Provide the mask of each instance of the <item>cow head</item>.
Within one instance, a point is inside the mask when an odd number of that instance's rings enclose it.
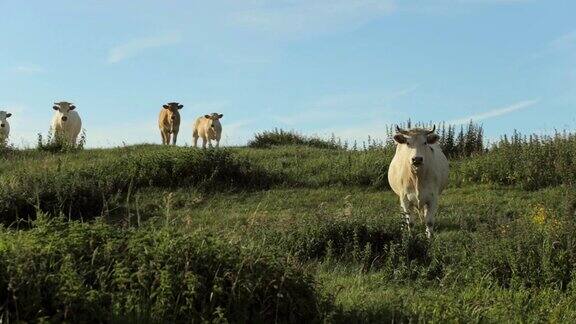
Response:
[[[183,108],[183,105],[176,102],[171,102],[164,105],[163,106],[163,107],[166,111],[168,115],[168,119],[170,124],[172,125],[175,121],[179,121],[179,110]]]
[[[213,114],[208,114],[204,116],[208,121],[208,126],[211,128],[215,128],[221,125],[220,124],[219,120],[223,117],[223,114],[215,113],[211,113]]]
[[[439,136],[434,133],[435,129],[435,125],[431,130],[416,128],[408,130],[401,129],[400,127],[396,126],[396,133],[394,136],[394,140],[399,145],[398,149],[403,151],[412,167],[412,168],[417,169],[425,165],[428,159],[431,159],[434,151],[432,145],[437,143]]]
[[[7,118],[11,117],[12,114],[4,111],[0,111],[0,128],[6,128],[8,124],[7,122]]]
[[[65,101],[59,102],[54,103],[53,109],[58,113],[59,117],[62,122],[67,122],[69,119],[70,112],[77,108],[76,107],[76,106],[71,103]]]

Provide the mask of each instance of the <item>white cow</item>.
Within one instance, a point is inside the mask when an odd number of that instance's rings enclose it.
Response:
[[[56,110],[52,119],[51,128],[53,135],[56,140],[64,140],[69,144],[75,146],[79,134],[82,128],[82,122],[79,114],[75,111],[76,107],[71,103],[63,101],[54,103],[53,109]]]
[[[216,147],[219,147],[219,143],[221,138],[222,126],[219,120],[223,117],[223,114],[213,113],[210,115],[205,115],[197,119],[194,124],[193,129],[193,139],[194,147],[197,147],[197,142],[199,137],[203,139],[202,147],[206,149],[206,145],[208,142],[209,148],[213,147],[211,141],[214,140],[216,141]]]
[[[12,114],[5,111],[0,111],[0,146],[5,145],[7,142],[9,136],[10,130],[10,125],[7,119],[8,118],[12,116]]]
[[[438,208],[438,200],[441,193],[448,185],[449,163],[437,142],[440,137],[434,133],[435,127],[431,130],[417,129],[404,130],[396,126],[397,134],[393,137],[397,145],[395,155],[389,167],[388,174],[389,183],[393,191],[397,194],[409,228],[413,225],[415,213],[425,216],[426,224],[426,233],[429,238],[432,236],[435,214]]]

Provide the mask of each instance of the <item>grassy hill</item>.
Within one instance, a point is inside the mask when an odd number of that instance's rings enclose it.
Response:
[[[426,240],[422,224],[411,233],[404,231],[396,196],[388,190],[386,171],[393,152],[386,146],[357,151],[307,142],[296,145],[273,145],[205,151],[192,149],[147,145],[54,154],[40,151],[8,151],[0,160],[0,320],[139,321],[324,322],[445,321],[476,322],[527,321],[573,322],[576,318],[576,219],[576,191],[572,186],[576,178],[576,140],[570,135],[547,139],[507,139],[488,152],[451,161],[451,186],[442,197],[434,240]]]

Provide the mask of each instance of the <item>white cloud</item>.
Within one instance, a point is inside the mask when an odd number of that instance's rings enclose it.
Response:
[[[148,49],[162,47],[177,44],[181,42],[181,36],[177,32],[163,35],[141,38],[131,40],[121,45],[112,48],[109,52],[107,61],[110,63],[117,63],[131,57],[133,57]]]
[[[11,70],[16,73],[21,74],[31,75],[32,74],[37,74],[45,72],[44,68],[41,67],[36,65],[20,65],[12,68]]]
[[[527,100],[518,102],[505,107],[500,108],[481,113],[476,114],[461,118],[453,120],[447,122],[447,124],[453,124],[457,125],[469,123],[471,120],[475,122],[504,115],[536,105],[539,101],[539,99],[532,100]]]
[[[321,33],[339,29],[343,26],[354,27],[388,14],[396,10],[396,6],[393,0],[294,0],[290,1],[260,1],[250,8],[233,13],[232,18],[237,24],[273,34],[294,35]]]

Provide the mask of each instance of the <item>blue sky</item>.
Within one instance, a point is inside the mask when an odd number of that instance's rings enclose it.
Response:
[[[196,117],[211,112],[223,113],[223,143],[227,145],[243,144],[256,132],[276,127],[329,137],[333,133],[343,139],[360,140],[384,137],[384,126],[405,120],[466,122],[471,118],[483,124],[489,138],[516,130],[541,133],[576,128],[576,1],[512,0],[303,0],[121,1],[117,0],[79,1],[0,0],[0,108],[13,112],[11,141],[18,146],[34,146],[36,133],[48,131],[54,101],[68,100],[75,103],[83,119],[89,147],[108,146],[146,142],[161,143],[156,121],[161,105],[172,100],[183,103],[180,144],[191,142],[191,124]]]

